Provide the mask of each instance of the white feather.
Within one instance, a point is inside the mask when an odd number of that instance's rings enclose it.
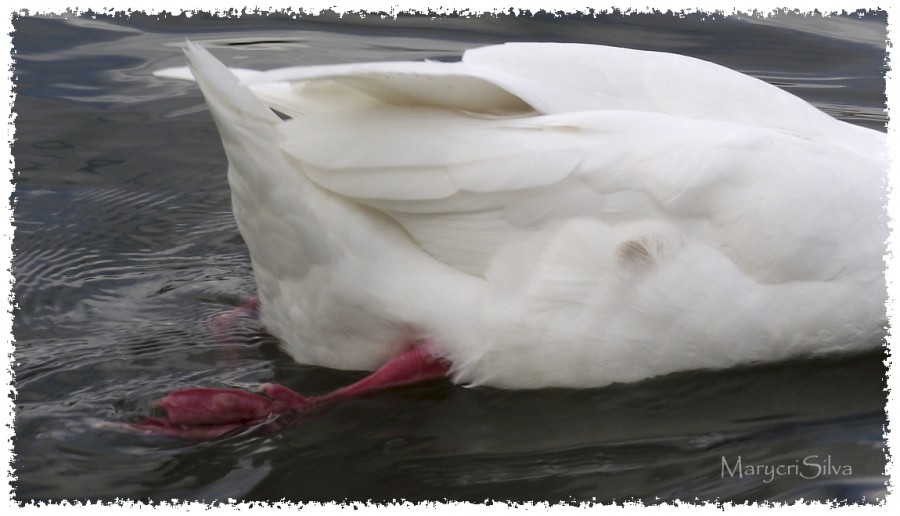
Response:
[[[837,121],[783,90],[719,66],[676,55],[586,45],[509,44],[467,51],[460,63],[373,63],[232,73],[201,48],[188,43],[187,55],[223,137],[237,223],[250,249],[266,327],[283,341],[286,350],[300,362],[349,369],[373,369],[418,337],[431,340],[434,352],[451,360],[456,381],[505,387],[598,386],[695,368],[717,368],[829,352],[848,352],[880,346],[886,326],[883,257],[887,232],[883,200],[887,167],[883,134]],[[159,75],[185,78],[184,71],[166,70]],[[270,108],[291,117],[282,121]]]

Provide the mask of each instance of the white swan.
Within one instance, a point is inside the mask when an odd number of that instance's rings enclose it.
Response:
[[[499,45],[467,51],[460,62],[377,63],[289,68],[262,72],[227,69],[202,48],[188,43],[186,53],[225,143],[235,216],[251,253],[264,325],[298,362],[345,369],[374,369],[416,342],[448,362],[453,381],[510,388],[595,387],[697,368],[720,368],[807,355],[868,349],[881,345],[886,325],[884,255],[888,229],[884,210],[887,167],[885,135],[836,120],[777,87],[716,65],[677,55],[589,45],[540,43]],[[168,77],[191,77],[184,69],[158,72]]]

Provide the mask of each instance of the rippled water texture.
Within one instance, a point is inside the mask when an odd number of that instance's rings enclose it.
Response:
[[[273,338],[250,334],[228,343],[214,339],[204,321],[208,316],[238,304],[254,290],[248,256],[231,216],[224,157],[214,126],[194,85],[154,79],[152,70],[184,64],[179,46],[187,36],[208,46],[227,61],[265,68],[294,64],[455,57],[465,48],[512,40],[592,42],[678,52],[711,60],[779,84],[841,119],[884,129],[885,15],[870,12],[864,17],[680,18],[665,15],[463,18],[402,17],[391,19],[327,16],[295,20],[282,16],[222,20],[208,17],[16,18],[14,24],[16,95],[14,289],[16,402],[14,484],[16,500],[277,500],[306,501],[355,500],[644,500],[794,501],[800,498],[874,502],[885,497],[884,368],[880,354],[715,372],[694,372],[601,389],[515,392],[438,383],[394,390],[340,405],[274,435],[240,434],[217,442],[195,443],[126,434],[105,428],[104,422],[134,420],[151,411],[151,402],[175,388],[201,385],[255,388],[274,380],[306,393],[322,393],[361,375],[297,365],[280,352]],[[803,474],[732,476],[722,472],[740,458],[744,465],[804,465]]]

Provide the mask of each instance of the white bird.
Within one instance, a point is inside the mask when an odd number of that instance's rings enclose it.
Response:
[[[454,382],[507,388],[596,387],[692,369],[720,368],[820,354],[878,348],[885,334],[886,135],[837,120],[777,87],[714,64],[678,55],[581,44],[517,43],[467,50],[459,62],[392,62],[283,68],[269,71],[229,70],[203,49],[189,42],[185,53],[218,127],[230,165],[228,172],[236,221],[251,253],[263,323],[297,362],[342,369],[373,370],[408,350],[439,359]],[[169,69],[159,76],[191,78],[187,69]]]

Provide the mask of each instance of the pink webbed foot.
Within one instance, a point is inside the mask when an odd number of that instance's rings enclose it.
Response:
[[[239,363],[242,354],[253,337],[266,333],[260,322],[259,314],[260,302],[257,296],[250,296],[241,306],[220,312],[209,317],[205,322],[210,331],[217,341],[224,345],[219,350],[220,358],[219,363],[227,367],[231,367]]]
[[[217,339],[223,342],[232,342],[249,331],[261,331],[262,328],[259,322],[259,314],[260,302],[257,296],[251,296],[239,307],[224,311],[216,314],[208,318],[206,322],[210,329]]]
[[[278,417],[290,413],[297,413],[311,404],[310,400],[279,384],[269,384],[262,386],[265,396],[236,389],[214,388],[191,388],[174,391],[153,405],[166,411],[166,417],[147,417],[143,422],[130,425],[131,430],[165,436],[192,439],[213,439],[243,428],[259,426],[268,430],[278,430],[283,426]]]
[[[235,389],[207,388],[190,388],[176,391],[161,399],[155,406],[166,411],[166,417],[148,417],[143,422],[129,425],[129,430],[185,439],[214,439],[241,429],[257,426],[269,431],[279,430],[297,418],[283,416],[299,415],[313,406],[336,402],[392,387],[445,378],[450,370],[450,364],[445,360],[430,354],[421,343],[396,356],[374,372],[357,382],[324,395],[315,397],[303,397],[292,390],[279,384],[268,384],[262,387],[265,396]]]

